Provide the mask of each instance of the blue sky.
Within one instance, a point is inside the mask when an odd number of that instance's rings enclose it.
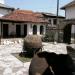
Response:
[[[10,6],[17,8],[28,10],[30,10],[38,12],[48,12],[56,14],[56,4],[57,0],[5,0],[5,3]],[[59,0],[60,2],[60,7],[61,7],[70,2],[74,0]],[[60,10],[59,13],[59,15],[64,15],[64,11],[62,10]]]

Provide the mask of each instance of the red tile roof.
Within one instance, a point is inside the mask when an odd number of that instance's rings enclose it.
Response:
[[[11,21],[16,21],[27,22],[40,23],[48,23],[48,21],[42,18],[42,14],[36,13],[32,11],[24,10],[17,10],[13,11],[13,12],[9,14],[4,16],[1,18],[0,19]]]

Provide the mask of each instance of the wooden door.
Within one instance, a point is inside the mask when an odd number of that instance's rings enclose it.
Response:
[[[67,24],[69,25],[66,25],[64,29],[63,42],[66,43],[70,43],[71,41],[71,24]]]
[[[27,34],[27,25],[24,25],[24,38]]]
[[[19,37],[21,36],[21,26],[20,25],[16,25],[16,36]]]
[[[3,24],[3,36],[4,38],[8,37],[8,24]]]

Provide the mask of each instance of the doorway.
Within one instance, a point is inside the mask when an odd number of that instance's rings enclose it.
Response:
[[[71,43],[71,24],[69,24],[65,26],[64,30],[63,41],[65,43],[69,43],[67,44]]]
[[[36,35],[37,33],[37,26],[35,24],[33,27],[33,35]]]
[[[25,24],[24,27],[24,38],[27,34],[27,24]]]
[[[16,25],[16,35],[17,37],[21,37],[21,26],[20,25]]]
[[[3,24],[3,36],[4,38],[8,37],[8,24]]]

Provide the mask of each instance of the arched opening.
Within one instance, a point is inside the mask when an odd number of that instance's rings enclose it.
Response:
[[[63,42],[66,43],[71,43],[71,24],[69,24],[65,26],[64,29]]]
[[[34,35],[37,34],[37,26],[35,24],[33,27],[33,33]]]
[[[40,26],[40,34],[43,34],[44,32],[44,27],[42,26]]]

